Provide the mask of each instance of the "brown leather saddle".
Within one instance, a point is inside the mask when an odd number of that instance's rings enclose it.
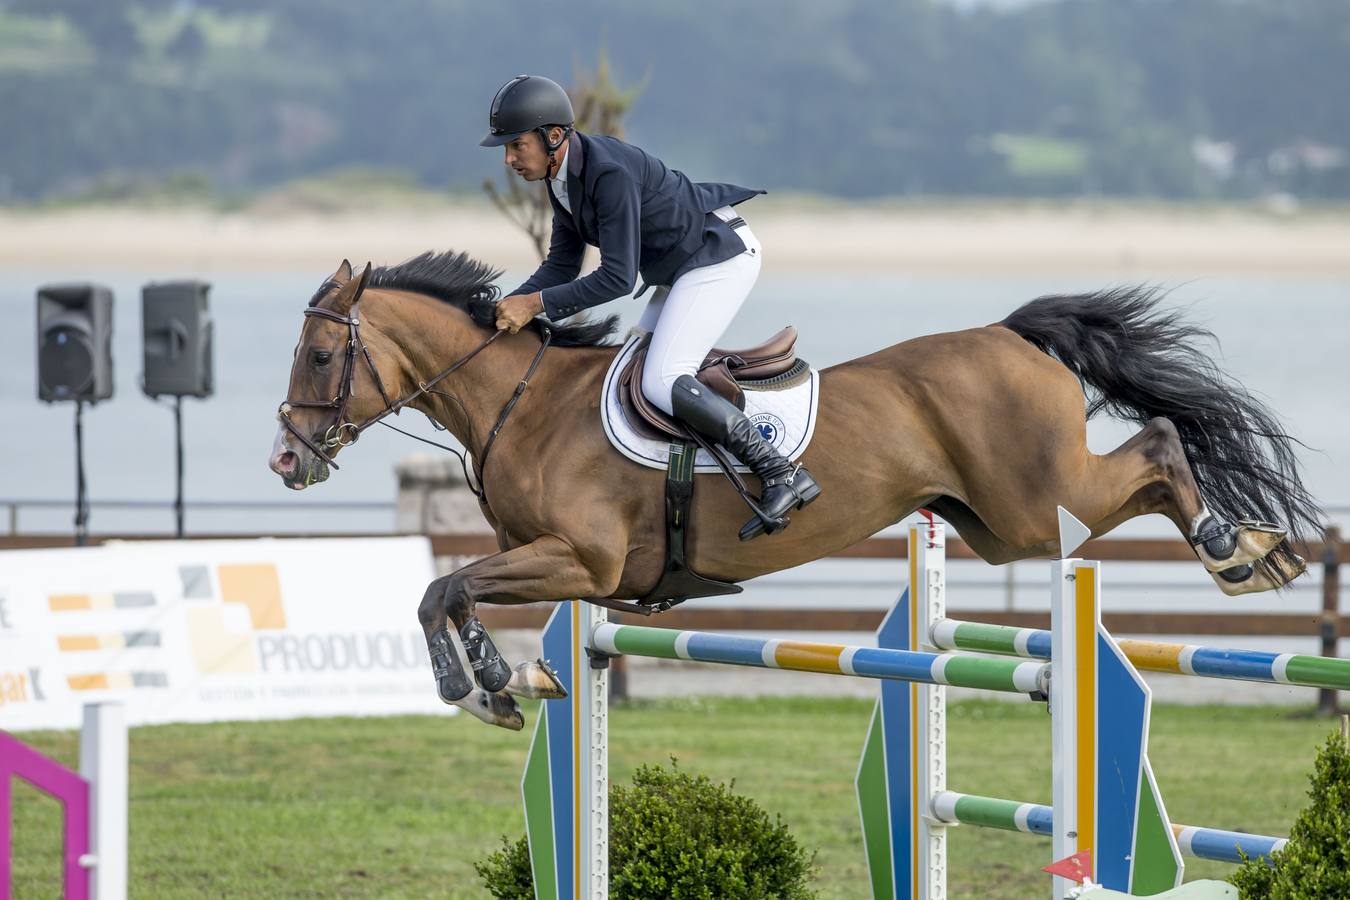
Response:
[[[696,376],[699,381],[744,411],[745,405],[744,389],[784,389],[794,386],[809,375],[809,365],[795,356],[797,330],[789,325],[760,345],[742,350],[712,349],[702,363]],[[641,376],[651,338],[649,334],[645,336],[620,374],[617,388],[620,405],[631,425],[642,436],[655,439],[692,439],[684,426],[650,403],[641,391]]]
[[[666,520],[667,540],[665,568],[657,584],[635,603],[605,598],[587,598],[590,602],[617,610],[652,615],[691,598],[734,594],[742,591],[739,585],[708,579],[689,569],[687,557],[691,503],[694,489],[695,457],[700,447],[709,453],[753,511],[760,512],[727,451],[682,425],[651,404],[641,392],[641,375],[651,337],[647,334],[619,375],[618,400],[625,416],[634,429],[646,437],[670,442],[666,487]],[[795,355],[796,329],[789,325],[761,345],[743,350],[712,349],[696,375],[699,381],[743,410],[745,406],[744,390],[786,390],[810,378],[810,365]]]

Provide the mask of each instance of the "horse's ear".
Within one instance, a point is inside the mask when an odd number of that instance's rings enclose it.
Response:
[[[358,277],[349,279],[340,289],[337,294],[332,307],[333,311],[343,315],[350,315],[351,308],[360,298],[366,287],[370,277],[372,268],[369,262]],[[350,277],[350,268],[347,264],[348,273]]]
[[[338,284],[344,284],[350,280],[352,276],[352,269],[350,261],[345,258],[336,271],[330,276],[328,280]]]

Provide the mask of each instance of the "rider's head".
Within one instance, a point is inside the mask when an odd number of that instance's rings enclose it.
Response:
[[[528,181],[542,180],[561,158],[561,152],[572,130],[574,116],[570,100],[562,87],[552,80],[539,76],[520,75],[505,84],[494,95],[490,113],[489,132],[480,142],[480,146],[503,146],[505,150],[505,163]]]

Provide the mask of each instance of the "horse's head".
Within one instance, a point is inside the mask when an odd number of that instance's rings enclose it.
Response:
[[[278,429],[269,460],[270,467],[292,489],[299,490],[326,479],[341,448],[355,441],[361,424],[390,405],[390,396],[366,341],[370,328],[363,333],[359,303],[371,275],[370,264],[355,278],[350,263],[346,260],[320,288],[307,310],[294,357],[286,400],[278,410]]]
[[[546,329],[553,346],[603,346],[617,327],[617,317],[559,325],[537,321],[517,336],[495,329],[498,272],[463,253],[429,251],[393,266],[365,270],[355,277],[347,260],[320,286],[309,306],[294,357],[287,396],[278,413],[279,426],[268,464],[289,487],[298,490],[326,479],[338,452],[372,424],[406,407],[432,415],[463,444],[488,431],[501,410],[502,397],[510,394],[543,346],[541,339]],[[497,356],[481,355],[497,338]],[[402,295],[397,303],[388,302],[393,291]]]

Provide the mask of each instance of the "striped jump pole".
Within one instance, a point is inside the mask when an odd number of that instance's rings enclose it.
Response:
[[[1048,664],[963,656],[881,647],[877,648],[749,637],[615,624],[600,624],[594,629],[592,648],[613,656],[624,655],[820,673],[938,685],[950,685],[1013,693],[1029,694],[1048,687]]]
[[[1220,648],[1143,640],[1121,639],[1116,642],[1137,669],[1212,678],[1293,685],[1350,691],[1350,660],[1299,654]],[[945,651],[961,650],[1045,660],[1051,657],[1051,631],[945,619],[934,624],[932,632],[934,644]]]
[[[944,791],[934,798],[933,808],[936,817],[946,824],[965,824],[1050,837],[1053,829],[1053,807],[1043,805]],[[1287,839],[1268,836],[1174,824],[1171,827],[1183,856],[1239,864],[1244,853],[1250,858],[1267,857],[1286,846]]]

